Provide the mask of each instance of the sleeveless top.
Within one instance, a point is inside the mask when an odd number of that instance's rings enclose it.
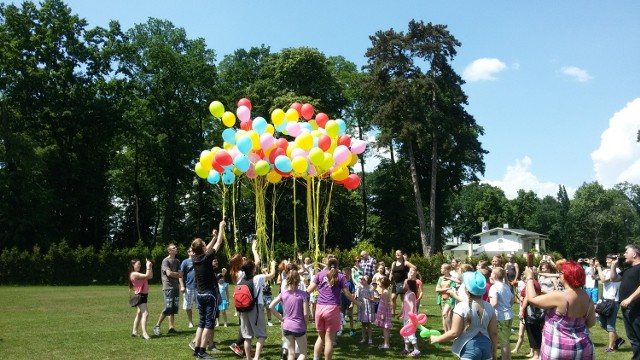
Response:
[[[131,273],[130,275],[130,279],[134,289],[135,294],[147,294],[148,292],[148,280],[146,279],[134,279]]]
[[[591,303],[585,315],[578,318],[573,318],[568,316],[569,310],[569,304],[568,295],[565,291],[566,303],[566,314],[564,315],[559,313],[554,309],[548,311],[545,321],[543,332],[543,340],[541,345],[540,354],[540,359],[595,359],[594,345],[590,338],[589,330],[586,325],[586,318],[589,311],[592,307]]]
[[[507,274],[507,278],[510,282],[514,280],[515,280],[516,274],[516,272],[515,265],[509,262],[505,265],[505,269]]]
[[[462,303],[458,303],[454,309],[454,312],[460,315],[460,310],[465,314],[469,311],[471,312],[471,322],[468,328],[462,332],[458,338],[453,342],[451,351],[459,357],[466,344],[478,334],[485,336],[489,338],[488,326],[494,314],[494,310],[490,303],[483,301],[477,302],[479,301],[472,300],[472,310],[470,310],[467,302]],[[478,315],[478,311],[473,310],[474,304],[481,305],[484,311],[481,317]],[[463,316],[464,326],[466,326],[466,320]]]
[[[408,267],[406,266],[404,261],[402,261],[401,265],[397,265],[397,262],[398,261],[394,262],[392,272],[393,270],[392,279],[393,277],[393,282],[396,283],[404,282],[405,279],[407,279],[408,273]]]

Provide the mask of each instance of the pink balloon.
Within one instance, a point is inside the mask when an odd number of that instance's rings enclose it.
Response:
[[[310,164],[308,171],[308,175],[311,176],[315,175],[316,174],[316,170],[314,165]]]
[[[275,144],[275,140],[272,134],[268,133],[263,133],[260,137],[260,145],[263,150],[266,150],[270,148]]]
[[[246,176],[250,179],[254,179],[256,178],[256,174],[254,169],[254,165],[252,164],[249,169],[245,172]]]
[[[309,153],[304,150],[299,148],[295,148],[291,153],[291,157],[292,159],[297,157],[300,156],[306,158],[307,158],[308,154]]]
[[[239,106],[237,110],[237,117],[242,121],[246,121],[250,120],[250,114],[251,110],[246,106],[242,105],[243,106]]]
[[[286,130],[288,134],[294,137],[297,137],[301,132],[300,124],[298,122],[292,121],[293,122],[288,122],[286,126]]]
[[[251,163],[251,168],[253,168],[253,163],[254,165],[257,161],[261,160],[260,156],[253,152],[252,152],[247,155],[247,156]]]
[[[367,143],[362,140],[356,139],[351,141],[351,150],[354,154],[358,155],[363,153],[365,151]]]
[[[400,335],[404,337],[408,337],[415,333],[416,331],[416,327],[413,323],[409,323],[403,327],[400,331]]]
[[[341,145],[335,148],[333,155],[335,164],[337,165],[341,164],[350,158],[350,153],[349,149],[345,146]]]

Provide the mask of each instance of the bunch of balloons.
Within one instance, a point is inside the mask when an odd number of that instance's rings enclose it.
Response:
[[[427,318],[426,314],[419,314],[409,313],[409,322],[405,326],[401,328],[400,333],[401,336],[406,337],[410,336],[416,332],[419,328],[420,332],[419,335],[423,338],[429,337],[432,335],[441,335],[440,331],[436,330],[429,329],[423,326],[427,322]],[[436,347],[439,347],[439,344],[436,344]]]
[[[226,184],[232,184],[238,176],[245,174],[250,180],[262,175],[270,183],[279,183],[283,177],[309,177],[328,178],[348,189],[356,189],[360,184],[360,176],[349,171],[349,166],[353,166],[366,148],[366,141],[351,138],[347,133],[346,123],[342,119],[332,120],[324,113],[316,113],[311,104],[293,103],[288,110],[276,109],[271,113],[270,122],[262,117],[251,118],[252,103],[244,97],[238,101],[236,113],[225,111],[224,105],[218,101],[213,101],[208,108],[213,116],[220,119],[226,127],[221,135],[224,142],[222,148],[218,147],[202,151],[195,168],[196,174],[214,185],[221,181]]]

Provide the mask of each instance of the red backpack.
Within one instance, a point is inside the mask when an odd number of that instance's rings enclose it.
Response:
[[[243,279],[236,285],[233,296],[234,303],[235,309],[239,312],[247,312],[252,310],[257,302],[257,296],[254,296],[254,283],[252,278],[248,279],[244,276]]]

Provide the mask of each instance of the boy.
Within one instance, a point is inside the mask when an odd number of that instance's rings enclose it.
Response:
[[[511,355],[510,342],[509,338],[511,334],[512,312],[513,294],[508,284],[504,283],[506,272],[502,267],[494,267],[491,274],[491,280],[493,284],[489,291],[489,296],[490,302],[494,309],[496,314],[498,333],[498,342],[501,347],[502,356],[502,360],[511,360]]]

